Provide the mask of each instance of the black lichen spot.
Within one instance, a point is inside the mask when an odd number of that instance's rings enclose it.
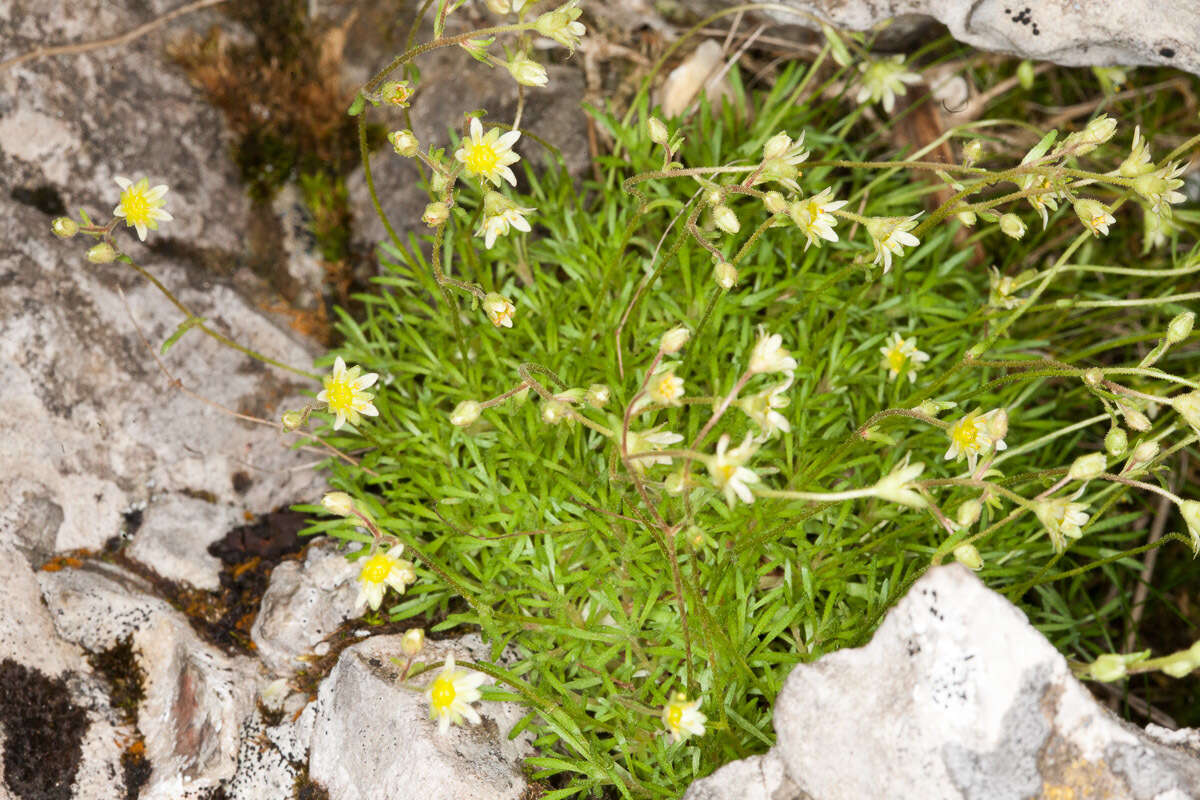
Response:
[[[1040,35],[1040,32],[1038,27],[1036,23],[1034,23],[1032,27],[1032,32],[1034,36],[1036,36]]]
[[[87,655],[87,659],[94,672],[107,683],[111,705],[120,712],[125,722],[135,725],[138,708],[145,697],[145,674],[138,662],[131,634],[119,640],[109,649]]]
[[[1174,49],[1169,47],[1164,47],[1159,50],[1160,55],[1166,58],[1173,58],[1175,54]]]
[[[33,188],[25,187],[16,187],[11,190],[10,195],[11,199],[24,205],[32,207],[49,216],[62,216],[68,214],[65,204],[57,189],[49,185],[41,185]]]
[[[81,757],[81,742],[89,726],[86,710],[71,702],[66,680],[62,677],[55,679],[5,658],[0,664],[0,721],[4,729],[4,781],[8,789],[21,800],[69,800]]]
[[[234,491],[240,495],[244,495],[250,488],[253,484],[253,479],[244,471],[238,471],[232,475],[231,481]]]
[[[143,509],[137,508],[123,514],[125,524],[123,533],[126,538],[132,537],[140,528],[144,520],[144,513]]]
[[[137,800],[141,794],[141,790],[149,780],[152,771],[150,763],[146,757],[144,746],[139,741],[138,746],[129,749],[122,753],[121,761],[126,792],[124,800]]]

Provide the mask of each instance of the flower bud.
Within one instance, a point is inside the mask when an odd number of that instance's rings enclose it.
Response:
[[[77,234],[78,230],[78,224],[72,219],[68,217],[58,217],[53,220],[52,225],[52,232],[60,238],[67,239],[71,238]]]
[[[663,354],[669,355],[677,353],[680,351],[690,338],[690,331],[685,327],[681,326],[672,329],[663,335],[660,345],[660,349]]]
[[[578,7],[580,0],[568,0],[570,1],[550,12],[544,13],[535,20],[534,25],[535,30],[542,35],[554,40],[573,51],[586,31],[583,25],[577,21],[582,12]]]
[[[1099,477],[1105,471],[1107,464],[1105,453],[1093,453],[1076,458],[1070,468],[1067,476],[1069,480],[1078,481],[1089,481]]]
[[[981,516],[982,508],[982,502],[977,499],[972,499],[963,502],[958,508],[956,514],[956,519],[960,527],[969,527],[975,524]]]
[[[482,411],[482,407],[479,402],[472,400],[466,400],[459,403],[451,413],[450,420],[453,425],[460,427],[468,426],[478,420]]]
[[[570,411],[569,405],[561,400],[554,399],[544,402],[542,405],[541,415],[543,422],[551,425],[555,425],[566,419]]]
[[[434,169],[431,174],[430,181],[430,188],[435,196],[443,196],[453,179],[440,170]]]
[[[1132,471],[1151,461],[1158,455],[1160,448],[1156,442],[1150,441],[1145,441],[1135,447],[1125,467],[1125,471]]]
[[[405,656],[412,658],[419,654],[423,650],[425,639],[425,634],[423,628],[411,628],[403,634],[401,642],[401,649]]]
[[[1160,668],[1163,673],[1175,678],[1182,678],[1189,674],[1193,671],[1200,668],[1200,641],[1187,650],[1172,654],[1167,662],[1162,664]]]
[[[1121,457],[1126,452],[1128,445],[1128,438],[1126,432],[1122,428],[1113,426],[1104,439],[1105,448],[1109,455],[1116,457]]]
[[[422,216],[422,221],[429,227],[437,227],[445,223],[449,216],[449,209],[445,202],[432,202],[427,205]]]
[[[1086,370],[1083,377],[1084,382],[1090,387],[1094,388],[1100,385],[1103,380],[1103,372],[1098,368],[1093,367]]]
[[[389,81],[383,85],[380,91],[381,98],[384,102],[402,108],[407,108],[412,97],[414,91],[411,85],[408,81]]]
[[[392,145],[396,153],[401,156],[410,158],[414,156],[418,153],[420,145],[418,140],[412,131],[406,129],[393,131],[387,135],[388,140]]]
[[[1144,432],[1150,430],[1151,426],[1151,421],[1143,412],[1129,404],[1118,401],[1117,408],[1124,417],[1127,425],[1132,429],[1139,432]]]
[[[783,156],[793,144],[790,136],[783,132],[779,132],[770,138],[765,144],[763,150],[763,156],[764,160],[775,159]]]
[[[1174,397],[1170,402],[1171,406],[1184,418],[1186,422],[1194,428],[1200,431],[1200,390],[1194,390],[1188,393]]]
[[[611,392],[608,386],[603,384],[592,384],[588,389],[585,398],[585,402],[592,407],[598,409],[603,409],[607,404],[611,397]]]
[[[548,75],[544,66],[521,53],[511,58],[505,65],[516,82],[525,86],[539,87],[544,86],[548,83]]]
[[[337,516],[348,517],[354,515],[356,508],[355,504],[351,496],[344,492],[332,492],[324,495],[321,502],[324,507],[328,512]]]
[[[968,543],[964,543],[954,548],[953,553],[956,560],[957,561],[973,571],[977,571],[981,569],[983,565],[983,560],[975,545]]]
[[[1192,331],[1195,319],[1195,312],[1184,312],[1172,319],[1168,326],[1166,337],[1167,341],[1171,344],[1177,344],[1187,339]]]
[[[1188,500],[1178,502],[1178,507],[1188,529],[1194,553],[1200,553],[1200,501]],[[1200,647],[1195,646],[1191,649],[1200,657]]]
[[[1126,677],[1127,673],[1125,658],[1119,654],[1102,654],[1089,667],[1089,675],[1092,679],[1103,682],[1110,682]]]
[[[977,216],[975,212],[970,210],[958,212],[957,218],[964,227],[973,227],[977,221]]]
[[[117,253],[114,247],[107,242],[100,242],[89,249],[86,254],[87,260],[93,263],[111,263],[116,259]]]
[[[648,134],[652,142],[664,147],[668,146],[669,137],[669,133],[665,124],[655,117],[651,116],[646,122]]]
[[[788,212],[789,208],[789,204],[780,192],[776,191],[768,191],[763,199],[764,205],[769,212],[773,214],[784,214]]]
[[[713,208],[713,219],[716,226],[723,231],[729,234],[736,234],[740,229],[740,223],[736,215],[731,208],[722,204]]]
[[[730,262],[722,261],[715,266],[715,278],[719,286],[727,291],[732,289],[736,284],[738,280],[738,271]]]
[[[681,468],[667,475],[664,481],[664,488],[668,494],[675,496],[683,494],[685,487],[685,478]]]
[[[1016,214],[1010,213],[1006,213],[1001,216],[999,220],[999,226],[1002,232],[1012,238],[1020,240],[1025,234],[1028,227],[1025,224]]]
[[[1117,121],[1105,114],[1090,121],[1081,134],[1080,139],[1081,145],[1075,152],[1079,154],[1087,153],[1111,139],[1115,132],[1117,125]]]
[[[970,166],[978,161],[984,155],[984,147],[982,141],[978,139],[972,139],[963,146],[963,156],[964,166]]]
[[[297,430],[303,426],[305,421],[305,416],[304,412],[297,410],[288,410],[283,413],[281,417],[281,425],[284,431],[291,432]]]
[[[511,4],[510,0],[486,0],[486,6],[491,12],[500,15],[504,15],[510,13],[511,9]]]
[[[473,58],[483,63],[489,63],[489,57],[488,50],[495,40],[494,36],[489,37],[484,37],[472,38],[460,43],[460,46]]]
[[[1028,90],[1032,88],[1035,77],[1033,63],[1029,60],[1022,60],[1018,66],[1016,73],[1019,83],[1023,89]]]

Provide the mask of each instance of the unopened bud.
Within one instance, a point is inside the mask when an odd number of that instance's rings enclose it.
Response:
[[[1078,481],[1089,481],[1099,477],[1105,471],[1107,464],[1105,453],[1093,453],[1076,458],[1070,468],[1067,476],[1069,480]]]
[[[107,242],[100,242],[89,249],[86,254],[87,260],[93,263],[111,263],[116,259],[117,253],[114,247]]]
[[[297,430],[303,426],[305,421],[305,416],[304,412],[297,410],[288,410],[283,413],[281,417],[281,425],[284,431],[291,432]]]
[[[1117,427],[1112,427],[1104,439],[1105,448],[1108,454],[1115,457],[1122,457],[1128,448],[1128,437],[1124,429]]]
[[[690,331],[685,327],[680,326],[672,329],[663,335],[660,345],[660,349],[663,354],[671,355],[679,352],[684,346],[690,338]]]
[[[1124,417],[1127,425],[1132,429],[1139,432],[1144,432],[1150,430],[1151,426],[1151,421],[1142,411],[1126,403],[1118,402],[1117,406],[1120,412]]]
[[[354,501],[350,495],[344,492],[332,492],[324,495],[321,502],[325,509],[330,513],[339,516],[346,517],[354,515],[356,508]]]
[[[479,402],[472,400],[466,400],[459,403],[451,413],[450,420],[453,425],[460,427],[468,426],[478,420],[482,411],[482,407]]]
[[[449,209],[445,202],[434,202],[427,205],[422,216],[422,220],[428,227],[437,227],[445,223],[449,216]]]
[[[685,477],[682,469],[669,473],[664,481],[664,488],[668,494],[675,496],[683,494],[685,487]]]
[[[435,196],[443,196],[453,179],[438,169],[433,169],[430,179],[430,188]]]
[[[1184,312],[1172,319],[1168,326],[1166,338],[1172,344],[1177,344],[1187,339],[1193,328],[1195,317],[1195,312]]]
[[[1035,75],[1033,65],[1030,60],[1022,60],[1018,66],[1016,73],[1019,83],[1023,89],[1028,90],[1032,88]]]
[[[77,234],[78,230],[78,224],[72,219],[68,217],[58,217],[53,220],[52,225],[52,232],[57,236],[64,239],[71,238]]]
[[[957,218],[964,227],[973,227],[977,221],[977,216],[975,212],[970,210],[958,212]]]
[[[982,502],[977,499],[971,499],[963,502],[958,508],[956,514],[956,519],[959,525],[963,527],[968,527],[973,525],[977,522],[981,515],[982,509]]]
[[[954,548],[953,553],[956,560],[957,561],[973,571],[977,571],[981,569],[983,565],[983,560],[975,545],[968,543],[964,543]]]
[[[1098,368],[1093,367],[1085,371],[1083,378],[1084,381],[1089,387],[1094,388],[1100,385],[1103,380],[1103,372]]]
[[[764,144],[763,155],[764,160],[778,158],[784,155],[792,145],[792,140],[785,132],[779,132],[773,136]]]
[[[588,389],[585,398],[585,402],[592,407],[598,409],[603,409],[607,404],[611,397],[611,392],[608,386],[603,384],[592,384]]]
[[[649,136],[652,142],[664,147],[668,146],[669,137],[669,133],[665,124],[654,116],[648,118],[646,125]]]
[[[736,234],[740,229],[740,223],[736,215],[732,209],[725,205],[717,205],[713,210],[713,219],[716,226],[723,231],[729,234]]]
[[[544,422],[551,425],[555,425],[566,419],[570,411],[569,405],[563,401],[555,399],[547,401],[542,404],[541,417]]]
[[[423,650],[425,639],[425,634],[423,628],[411,628],[403,634],[401,642],[401,650],[407,657],[412,658],[419,654]]]
[[[1194,390],[1188,393],[1174,397],[1170,402],[1171,406],[1184,418],[1186,422],[1194,428],[1200,431],[1200,390]]]
[[[1160,447],[1156,442],[1150,441],[1145,441],[1135,447],[1129,459],[1125,468],[1127,471],[1131,471],[1153,460],[1159,453]]]
[[[402,130],[392,131],[387,138],[392,145],[396,153],[404,157],[413,157],[418,153],[420,145],[418,140],[411,130]]]
[[[719,286],[727,291],[732,289],[736,285],[738,278],[738,271],[730,262],[722,261],[715,266],[715,278]]]
[[[526,86],[538,87],[545,86],[548,82],[548,74],[544,66],[522,54],[513,57],[505,64],[516,83]]]
[[[510,0],[486,0],[486,5],[489,10],[494,13],[500,15],[508,14],[511,10],[511,4]]]
[[[784,214],[788,212],[789,204],[780,192],[776,191],[770,191],[765,194],[763,201],[766,208],[771,214]]]
[[[1080,144],[1076,150],[1076,154],[1085,154],[1111,139],[1115,132],[1117,125],[1116,120],[1106,115],[1102,115],[1090,121],[1080,135],[1079,140]]]
[[[1126,677],[1127,673],[1125,658],[1119,654],[1102,654],[1090,666],[1088,672],[1092,679],[1103,682],[1110,682]]]
[[[970,166],[978,161],[984,155],[984,147],[981,140],[974,139],[963,145],[963,156],[964,166]]]
[[[1025,224],[1016,214],[1010,213],[1006,213],[1001,216],[999,220],[999,227],[1004,234],[1019,240],[1025,235],[1027,228]]]

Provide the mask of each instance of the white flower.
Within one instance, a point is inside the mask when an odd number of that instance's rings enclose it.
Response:
[[[759,482],[759,477],[744,465],[751,457],[756,449],[752,434],[748,434],[740,446],[732,450],[727,449],[731,438],[725,433],[718,441],[715,455],[708,460],[707,465],[713,485],[722,491],[729,505],[733,506],[735,496],[746,503],[753,503],[754,497],[747,484]]]
[[[147,178],[142,177],[136,184],[126,178],[118,176],[114,179],[122,190],[119,202],[112,214],[125,219],[127,226],[135,228],[140,241],[145,241],[148,231],[157,229],[159,221],[171,221],[174,217],[163,208],[168,188],[164,183],[150,189]]]
[[[348,369],[343,359],[338,355],[331,374],[323,379],[324,390],[317,395],[317,401],[327,403],[329,412],[335,414],[334,430],[338,430],[348,421],[354,425],[358,424],[362,415],[371,416],[378,416],[378,411],[373,404],[373,394],[364,390],[374,385],[378,378],[377,372],[360,375],[361,368],[357,366]]]
[[[906,454],[903,460],[886,476],[875,485],[874,492],[876,496],[888,501],[915,508],[923,508],[927,504],[924,498],[911,484],[922,473],[925,467],[924,463],[909,464],[909,454]]]
[[[485,196],[483,218],[474,235],[484,237],[485,249],[491,249],[497,237],[507,235],[511,227],[523,232],[530,232],[531,228],[524,215],[533,212],[534,208],[520,207],[498,192],[488,191]]]
[[[858,66],[862,72],[862,86],[856,98],[858,105],[882,100],[883,109],[890,114],[894,108],[896,95],[906,95],[906,84],[912,85],[922,82],[921,75],[904,70],[904,54],[898,54],[887,58],[868,60]]]
[[[679,399],[684,395],[684,381],[673,373],[673,369],[668,369],[655,375],[649,380],[648,395],[651,400],[656,403],[670,406],[679,405]]]
[[[500,294],[493,292],[487,294],[483,301],[483,309],[494,326],[510,328],[513,326],[513,316],[515,312],[515,307],[512,302]]]
[[[480,119],[473,117],[469,127],[469,136],[455,153],[455,158],[462,164],[469,175],[477,175],[498,186],[501,179],[505,180],[511,185],[516,186],[516,178],[509,166],[519,160],[519,156],[512,151],[512,146],[521,136],[519,131],[510,131],[501,135],[500,128],[493,128],[484,135]]]
[[[782,336],[778,334],[766,334],[764,329],[760,327],[759,332],[759,338],[752,351],[749,367],[749,371],[754,374],[774,372],[793,372],[797,366],[797,362],[782,345]]]
[[[790,372],[784,382],[756,394],[739,399],[736,404],[761,428],[763,436],[768,438],[779,432],[791,432],[790,424],[786,417],[777,410],[790,406],[790,399],[786,393],[793,381]]]
[[[534,26],[538,33],[555,41],[573,51],[586,31],[585,27],[577,21],[582,12],[578,7],[580,0],[571,0],[555,10],[543,14],[535,20]]]
[[[703,701],[699,699],[689,702],[685,693],[677,692],[663,708],[661,714],[663,722],[676,744],[691,736],[703,736],[705,732],[705,724],[708,718],[698,709]]]
[[[1115,219],[1109,211],[1107,206],[1093,199],[1084,198],[1076,200],[1073,206],[1077,215],[1085,227],[1095,236],[1107,235],[1109,231],[1109,225],[1115,223]]]
[[[1001,408],[982,414],[976,409],[953,423],[947,432],[951,444],[944,457],[945,461],[966,457],[970,471],[974,471],[978,456],[992,449],[1001,450],[1007,448],[1003,440],[1007,427],[1007,416]]]
[[[915,382],[917,373],[923,363],[929,361],[930,355],[916,348],[916,338],[905,339],[899,332],[893,332],[892,337],[886,346],[879,348],[883,357],[882,366],[889,370],[889,379],[894,380],[905,372],[910,382]]]
[[[430,685],[427,694],[431,717],[438,720],[439,733],[445,736],[451,723],[460,724],[465,720],[473,725],[481,723],[481,717],[471,704],[477,702],[481,697],[478,687],[485,682],[486,676],[480,673],[456,668],[454,657],[451,653],[445,661],[442,669]]]
[[[815,196],[791,203],[788,208],[789,215],[806,237],[805,251],[812,244],[820,245],[820,240],[835,242],[839,239],[834,229],[837,221],[832,212],[846,205],[847,201],[833,201],[832,187],[827,187]]]
[[[753,183],[757,184],[769,181],[774,181],[786,187],[793,192],[798,192],[800,187],[796,179],[801,175],[797,166],[808,158],[809,152],[803,148],[804,134],[795,142],[784,132],[779,132],[764,145],[764,157]]]
[[[628,431],[625,443],[626,452],[631,456],[635,454],[660,450],[683,441],[683,436],[673,432],[656,429],[640,432]],[[649,466],[658,465],[668,465],[672,463],[672,456],[666,455],[631,459],[630,464],[635,470],[640,471]]]
[[[882,264],[885,275],[890,269],[893,255],[902,256],[904,246],[914,247],[920,244],[919,240],[909,232],[916,227],[916,221],[921,212],[908,218],[898,217],[870,218],[866,223],[865,227],[872,240],[875,255],[872,264]]]
[[[373,610],[378,610],[387,588],[391,587],[401,594],[416,578],[413,563],[399,558],[403,549],[402,545],[396,545],[386,553],[377,552],[362,560],[359,577],[360,589],[355,603],[357,611],[368,605]]]
[[[1064,552],[1066,545],[1066,538],[1079,539],[1082,534],[1081,527],[1088,522],[1089,516],[1086,512],[1087,504],[1072,502],[1082,492],[1082,488],[1069,498],[1057,498],[1035,501],[1033,505],[1035,513],[1049,534],[1053,547],[1057,553]]]
[[[1043,230],[1048,226],[1048,211],[1057,209],[1058,192],[1054,188],[1054,184],[1048,176],[1036,174],[1027,174],[1020,179],[1018,183],[1022,190],[1027,190],[1035,188],[1042,191],[1027,196],[1028,203],[1038,212],[1043,224]],[[1021,229],[1022,236],[1025,230]]]
[[[1183,181],[1178,177],[1183,173],[1184,166],[1176,161],[1159,169],[1140,175],[1133,179],[1133,189],[1149,202],[1151,208],[1157,215],[1169,217],[1172,212],[1171,205],[1181,203],[1186,199],[1185,195],[1175,190],[1183,186]]]

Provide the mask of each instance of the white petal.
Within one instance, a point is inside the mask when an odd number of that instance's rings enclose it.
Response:
[[[368,373],[357,378],[353,383],[354,388],[357,390],[364,390],[369,388],[377,382],[379,376],[378,373]]]
[[[122,190],[128,189],[132,184],[131,180],[121,176],[117,176],[113,178]]]

